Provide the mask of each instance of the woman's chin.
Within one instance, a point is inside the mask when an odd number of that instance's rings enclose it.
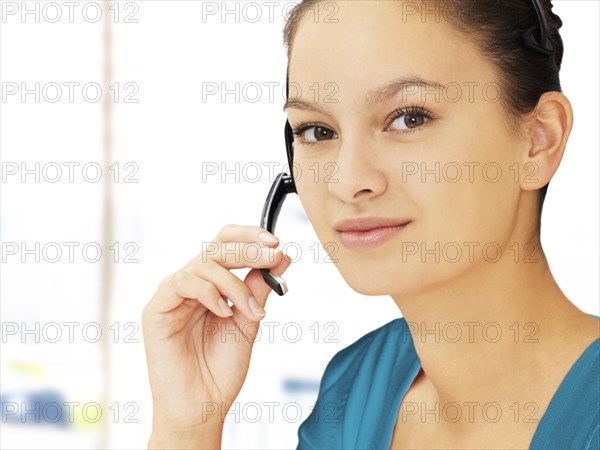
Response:
[[[358,276],[354,275],[346,277],[344,279],[351,289],[362,295],[369,296],[386,296],[393,292],[394,293],[406,294],[420,289],[420,284],[409,281],[404,282],[400,281],[396,278],[394,281],[390,281],[390,278],[385,276],[377,277],[373,277],[368,274],[364,274],[363,276]]]

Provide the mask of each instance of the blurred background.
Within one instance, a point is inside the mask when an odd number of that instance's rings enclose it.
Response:
[[[282,36],[285,15],[296,2],[113,0],[105,2],[2,1],[0,28],[0,143],[2,170],[0,223],[2,244],[1,289],[2,340],[1,353],[2,448],[145,448],[150,433],[152,412],[141,329],[141,311],[164,276],[180,268],[228,223],[259,225],[263,202],[274,178],[286,165],[283,137],[286,57]],[[255,345],[250,370],[234,411],[226,419],[223,448],[296,448],[298,427],[310,412],[324,368],[334,354],[368,332],[401,315],[389,297],[364,297],[351,290],[328,260],[296,196],[289,196],[282,210],[276,233],[288,254],[298,260],[284,276],[291,291],[283,297],[270,295],[260,337]],[[564,91],[572,103],[576,120],[563,161],[549,189],[543,213],[542,240],[553,273],[565,293],[581,310],[598,315],[598,241],[599,5],[598,1],[554,0],[554,11],[562,18],[565,55],[561,75]],[[248,270],[235,272],[241,279]]]

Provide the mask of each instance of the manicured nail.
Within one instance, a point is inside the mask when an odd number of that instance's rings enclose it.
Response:
[[[259,305],[254,297],[250,297],[249,300],[249,306],[251,310],[255,315],[260,316],[264,316],[266,313],[264,309]]]
[[[273,235],[267,232],[261,232],[259,236],[264,243],[272,243],[279,242],[279,239]]]
[[[221,297],[220,297],[218,301],[218,304],[220,308],[224,315],[229,316],[233,315],[233,311],[232,310],[228,305],[226,301]]]
[[[261,248],[261,258],[270,262],[273,262],[276,254],[281,253],[281,249],[275,248],[270,248],[266,247],[268,248]]]

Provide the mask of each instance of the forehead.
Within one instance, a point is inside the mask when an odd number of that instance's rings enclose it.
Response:
[[[297,86],[296,90],[290,88],[290,96],[300,96],[305,100],[316,102],[332,90],[325,87],[333,85],[337,88],[336,97],[341,101],[351,99],[357,106],[367,104],[373,90],[398,77],[412,77],[436,81],[442,84],[497,81],[493,65],[467,37],[449,25],[441,14],[408,14],[405,5],[421,3],[392,0],[323,2],[324,5],[335,3],[335,10],[329,9],[327,15],[323,6],[318,15],[312,10],[307,10],[298,23],[289,62],[289,74],[290,86]]]

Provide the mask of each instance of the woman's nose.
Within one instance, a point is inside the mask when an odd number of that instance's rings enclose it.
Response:
[[[375,142],[367,137],[358,138],[353,136],[341,143],[335,160],[323,165],[323,172],[329,175],[323,177],[323,181],[328,183],[328,191],[346,203],[357,203],[369,197],[375,197],[384,191],[386,187],[386,181],[377,152],[373,150]],[[333,167],[328,169],[326,165]]]

